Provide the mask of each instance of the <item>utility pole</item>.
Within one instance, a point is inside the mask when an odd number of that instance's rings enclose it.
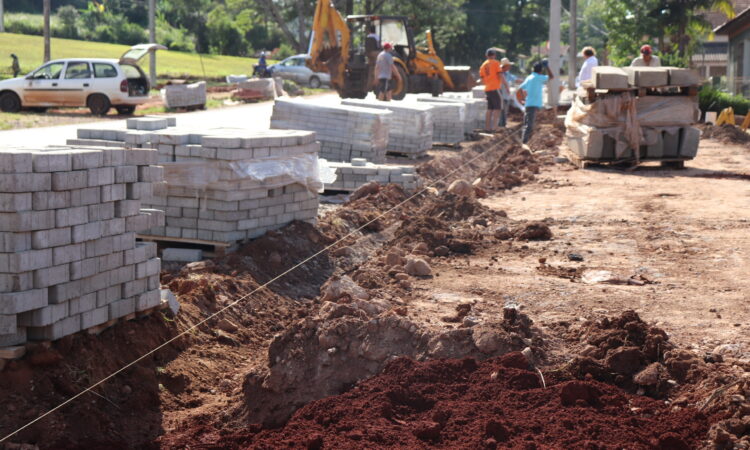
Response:
[[[48,62],[51,58],[50,41],[50,0],[43,0],[43,24],[44,46],[44,63]]]
[[[568,66],[569,70],[568,83],[568,89],[575,90],[577,69],[577,0],[570,0],[570,35],[569,61]]]
[[[156,43],[155,26],[155,0],[149,0],[149,11],[148,15],[149,29],[149,43]],[[149,73],[150,83],[152,87],[156,84],[156,52],[152,50],[149,54]]]
[[[0,33],[5,32],[4,21],[4,0],[0,0]]]
[[[554,76],[548,86],[548,103],[553,107],[557,107],[559,102],[560,70],[561,38],[561,0],[550,0],[549,37],[549,67]]]

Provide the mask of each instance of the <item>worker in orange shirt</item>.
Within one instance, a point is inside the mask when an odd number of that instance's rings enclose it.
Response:
[[[488,49],[486,52],[487,59],[480,68],[480,76],[484,84],[488,107],[486,115],[485,129],[488,131],[497,131],[500,116],[502,109],[502,100],[500,92],[502,86],[505,81],[502,75],[502,67],[500,63],[497,59],[497,55],[495,49]]]

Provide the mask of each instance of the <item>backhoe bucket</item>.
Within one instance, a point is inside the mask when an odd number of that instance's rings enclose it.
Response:
[[[446,66],[445,69],[448,73],[454,85],[454,91],[459,92],[466,92],[471,90],[475,86],[474,78],[471,73],[469,66]]]

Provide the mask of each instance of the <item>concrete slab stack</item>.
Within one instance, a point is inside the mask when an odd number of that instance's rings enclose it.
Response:
[[[455,103],[459,103],[464,104],[466,108],[465,112],[464,131],[467,135],[473,133],[475,129],[483,129],[485,125],[486,114],[487,110],[487,103],[486,99],[465,98],[451,95],[449,92],[440,97],[419,97],[418,101],[422,102]]]
[[[173,144],[157,144],[162,156],[173,155],[175,162],[164,162],[165,182],[157,186],[152,197],[145,201],[151,207],[164,210],[166,215],[165,225],[149,229],[143,234],[159,237],[232,243],[261,236],[267,231],[280,228],[294,220],[313,221],[317,218],[319,180],[317,166],[319,146],[313,132],[305,131],[275,130],[257,133],[244,133],[237,130],[215,130],[215,134],[185,136],[183,132],[165,130],[153,135],[157,142],[171,141]],[[183,144],[192,140],[200,144]]]
[[[390,121],[389,134],[388,152],[397,153],[414,158],[422,157],[432,146],[433,139],[432,106],[419,104],[399,102],[384,102],[373,100],[343,99],[341,104],[345,105],[390,110],[393,114]]]
[[[154,244],[137,244],[135,235],[142,230],[163,224],[164,216],[162,211],[142,209],[142,200],[151,195],[153,184],[163,180],[163,169],[157,165],[157,152],[150,149],[130,150],[93,148],[8,149],[0,152],[0,347],[19,346],[29,340],[54,340],[161,304],[159,278],[160,264]]]
[[[389,141],[390,118],[394,114],[389,111],[345,105],[329,105],[300,100],[276,99],[271,120],[271,128],[278,129],[315,131],[320,145],[320,156],[331,161],[350,161],[354,158],[362,158],[375,163],[384,163]]]
[[[598,89],[609,90],[606,94],[589,89],[587,99],[576,98],[566,118],[566,125],[570,148],[583,160],[594,161],[684,161],[694,158],[698,150],[700,131],[691,126],[699,120],[697,89],[698,75],[692,71],[667,67],[660,68],[636,67],[618,68],[601,66],[594,69],[594,86]]]
[[[455,144],[464,140],[465,136],[466,107],[463,103],[457,102],[432,102],[426,101],[417,101],[418,105],[423,103],[433,107],[432,113],[433,119],[433,143]]]
[[[332,162],[328,165],[336,170],[337,178],[334,183],[326,185],[326,189],[330,190],[353,191],[365,184],[373,181],[382,184],[387,184],[391,183],[399,185],[407,192],[413,192],[422,186],[422,181],[415,172],[414,166],[373,164],[362,159],[356,159],[349,163]]]

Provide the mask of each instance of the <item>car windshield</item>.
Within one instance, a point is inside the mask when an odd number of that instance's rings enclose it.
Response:
[[[31,74],[30,78],[35,79],[58,79],[61,73],[65,63],[59,62],[54,62],[41,67]]]

